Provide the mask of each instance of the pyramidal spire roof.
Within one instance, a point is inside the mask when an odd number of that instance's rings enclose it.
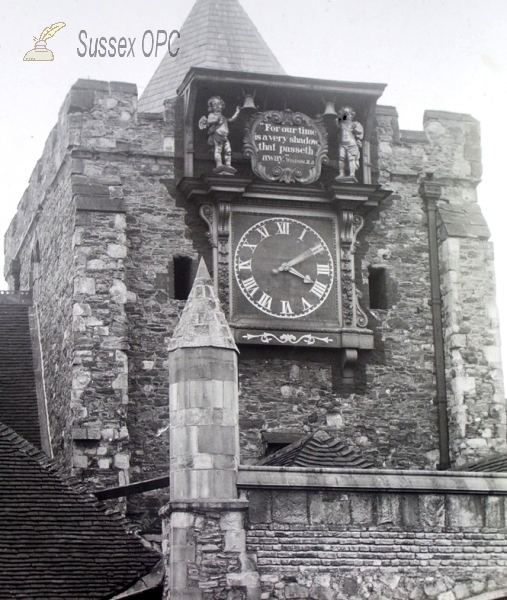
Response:
[[[139,112],[163,112],[163,100],[177,96],[175,92],[192,66],[228,70],[272,74],[285,74],[284,70],[240,4],[238,0],[197,0],[190,13],[180,30],[179,51],[176,57],[171,57],[167,52],[140,98],[138,108]]]
[[[169,344],[168,350],[172,351],[181,348],[206,347],[212,347],[232,349],[238,351],[231,331],[215,294],[210,276],[203,259],[201,258],[198,270],[186,304]]]

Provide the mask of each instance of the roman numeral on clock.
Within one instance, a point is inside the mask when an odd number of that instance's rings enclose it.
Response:
[[[294,314],[291,308],[289,301],[287,301],[281,300],[282,307],[281,312],[282,315],[285,315]]]
[[[313,308],[313,305],[304,298],[302,297],[303,310],[305,310],[305,311]]]
[[[266,294],[267,293],[262,293],[262,297],[258,300],[258,304],[262,306],[264,308],[268,310],[271,310],[272,297]]]
[[[258,285],[253,277],[248,278],[242,281],[244,287],[250,295],[252,295],[256,293],[259,289]]]
[[[257,247],[257,245],[246,243],[244,243],[243,246],[249,248],[252,252],[253,253]]]
[[[277,234],[282,234],[289,235],[289,222],[276,222],[277,228],[278,229]]]
[[[317,274],[320,275],[330,275],[330,265],[328,264],[317,264]]]
[[[245,261],[243,261],[240,259],[239,258],[238,265],[238,270],[251,270],[252,268],[252,259],[249,259]]]
[[[324,294],[326,290],[326,285],[318,281],[317,280],[311,289],[310,292],[314,294],[320,299]]]
[[[259,233],[261,235],[261,239],[266,239],[264,238],[270,237],[270,233],[268,231],[265,226],[261,225],[263,226],[259,226],[255,231]]]

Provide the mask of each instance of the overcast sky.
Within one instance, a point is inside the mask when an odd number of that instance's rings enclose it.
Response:
[[[507,170],[507,122],[505,117],[507,100],[507,0],[293,0],[239,0],[289,75],[389,84],[379,103],[397,106],[403,129],[421,129],[425,109],[446,110],[471,114],[481,121],[484,175],[479,188],[479,201],[491,228],[495,245],[499,304],[502,322],[503,339],[507,340],[507,243],[504,221],[507,213],[505,185],[501,178]],[[171,30],[180,28],[194,0],[24,0],[20,2],[3,0],[0,23],[1,90],[0,95],[0,170],[2,189],[0,228],[2,235],[12,218],[70,86],[79,78],[134,82],[141,94],[161,58],[145,58],[138,48],[135,58],[100,58],[78,57],[79,31],[84,29],[90,37],[136,37],[139,44],[145,30]],[[55,54],[54,62],[23,62],[22,58],[45,27],[59,21],[67,23],[47,44]]]

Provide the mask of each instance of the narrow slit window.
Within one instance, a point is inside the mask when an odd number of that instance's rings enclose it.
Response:
[[[174,298],[178,300],[187,300],[192,287],[193,277],[193,263],[192,258],[184,256],[175,256],[173,259],[174,287]]]
[[[386,268],[371,268],[369,272],[369,285],[370,307],[372,309],[389,309],[388,276]]]
[[[304,433],[286,432],[263,432],[262,436],[263,440],[264,458],[282,449],[304,437]]]
[[[266,445],[265,456],[268,456],[290,445],[290,444],[286,442],[284,443],[267,443]]]

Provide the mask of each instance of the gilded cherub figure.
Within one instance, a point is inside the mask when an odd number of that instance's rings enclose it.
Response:
[[[364,130],[361,124],[354,120],[355,112],[350,106],[344,106],[338,112],[338,117],[337,121],[338,133],[339,157],[338,158],[339,174],[337,179],[342,179],[347,178],[345,172],[347,163],[349,173],[349,177],[356,181],[355,174],[360,164],[360,152],[362,145],[362,141],[364,134]]]
[[[201,130],[208,127],[208,144],[214,148],[214,157],[216,164],[214,171],[219,174],[229,175],[233,175],[237,172],[231,165],[231,160],[232,152],[230,143],[228,138],[229,134],[229,130],[228,123],[234,122],[237,118],[240,112],[241,108],[237,106],[235,112],[231,118],[227,118],[222,114],[225,107],[225,103],[220,96],[212,96],[208,101],[208,116],[202,116],[199,121],[198,125]]]

